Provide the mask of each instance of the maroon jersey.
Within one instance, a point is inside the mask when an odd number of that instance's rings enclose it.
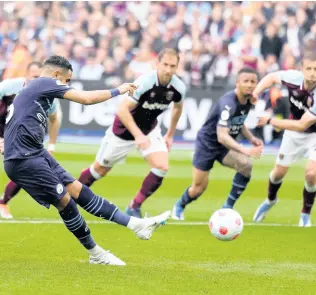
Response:
[[[157,118],[162,112],[168,108],[171,102],[178,103],[184,98],[186,89],[184,83],[174,74],[170,82],[166,87],[159,84],[157,75],[157,71],[153,71],[148,74],[143,75],[136,80],[135,83],[138,87],[134,93],[132,98],[137,104],[135,108],[131,112],[132,115],[137,125],[146,136],[157,124]],[[116,114],[114,121],[113,128],[113,133],[117,136],[125,140],[134,140],[133,136],[123,124]]]
[[[304,87],[304,77],[302,72],[295,70],[288,70],[286,71],[279,71],[278,73],[282,83],[288,90],[289,94],[290,107],[291,113],[291,118],[298,120],[303,116],[305,112],[310,110],[310,109],[314,104],[316,90],[315,88],[311,90],[307,91]],[[312,132],[316,132],[316,125],[314,124],[305,131],[309,133]]]

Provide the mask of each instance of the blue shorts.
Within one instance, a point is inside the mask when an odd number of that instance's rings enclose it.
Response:
[[[52,205],[57,206],[60,200],[67,192],[66,185],[75,181],[73,177],[61,167],[57,161],[46,151],[44,154],[34,158],[26,159],[13,159],[4,162],[4,168],[9,178],[22,188],[35,200],[40,204],[48,208]]]
[[[224,147],[220,148],[214,148],[214,149],[207,147],[197,140],[196,143],[194,155],[193,160],[193,166],[198,169],[204,171],[208,171],[212,169],[215,161],[219,161],[222,165],[223,160],[228,153],[230,151]]]

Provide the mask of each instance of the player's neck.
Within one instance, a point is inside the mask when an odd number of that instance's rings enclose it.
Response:
[[[239,103],[243,105],[247,104],[248,98],[239,91],[237,90],[239,89],[235,89],[235,93],[238,101],[239,101]]]
[[[168,86],[171,81],[171,78],[168,82],[162,83],[160,77],[159,79],[159,75],[157,75],[158,83],[159,85],[164,87]]]

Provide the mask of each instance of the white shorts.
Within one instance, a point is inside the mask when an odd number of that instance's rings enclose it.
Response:
[[[280,149],[277,158],[276,163],[281,166],[288,167],[295,162],[300,159],[307,155],[310,160],[316,161],[316,133],[304,133],[286,130],[284,133]]]
[[[136,148],[135,140],[125,140],[120,138],[115,135],[112,130],[112,125],[107,130],[104,137],[101,142],[99,150],[96,157],[96,161],[102,166],[107,167],[112,167],[117,163],[125,159],[130,151]],[[151,153],[160,152],[168,152],[166,144],[162,136],[160,127],[157,126],[147,135],[150,140],[151,144],[149,148],[145,150],[141,150],[142,156],[145,157]]]

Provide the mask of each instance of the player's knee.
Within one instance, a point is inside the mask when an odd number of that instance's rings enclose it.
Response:
[[[110,171],[111,167],[105,167],[101,165],[100,164],[100,163],[96,161],[91,167],[90,170],[95,173],[98,179],[105,176],[109,171]]]
[[[285,176],[287,174],[288,168],[289,167],[285,167],[278,165],[272,170],[272,172],[270,174],[270,178],[273,182],[277,182],[282,181],[282,180]]]
[[[71,198],[69,194],[70,193],[66,193],[60,200],[58,204],[55,205],[55,207],[56,207],[58,211],[62,211],[68,204]]]
[[[73,198],[77,199],[79,196],[82,189],[82,183],[77,180],[75,180],[75,181],[67,185],[66,186],[67,191]]]
[[[311,187],[316,185],[316,171],[313,169],[308,169],[305,173],[305,180],[307,184],[307,185]]]
[[[168,170],[168,163],[156,163],[154,167],[151,170],[153,173],[159,176],[163,177],[167,174]]]
[[[196,183],[191,186],[190,191],[190,196],[196,198],[197,198],[202,194],[203,194],[207,187],[208,183],[209,182],[198,182],[200,183]]]
[[[249,159],[245,159],[245,160],[241,162],[239,169],[239,171],[238,172],[247,177],[250,177],[252,172],[252,166],[253,166],[251,161]]]

